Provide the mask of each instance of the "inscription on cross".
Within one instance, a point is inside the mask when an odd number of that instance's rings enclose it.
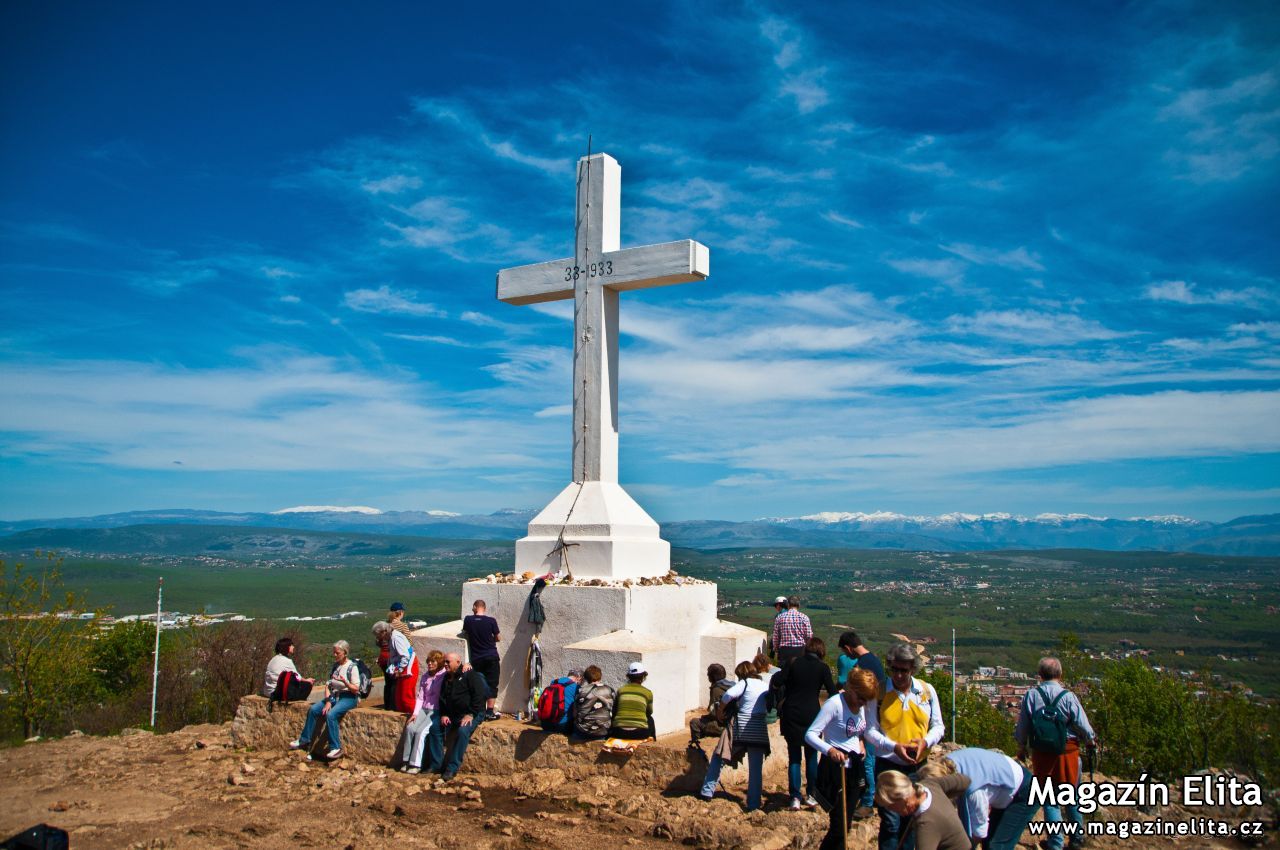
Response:
[[[497,276],[497,299],[517,306],[574,298],[573,482],[618,482],[618,324],[619,292],[704,280],[709,274],[709,250],[692,239],[620,250],[620,212],[621,168],[617,161],[605,153],[579,159],[577,175],[577,207],[574,257],[500,270]]]

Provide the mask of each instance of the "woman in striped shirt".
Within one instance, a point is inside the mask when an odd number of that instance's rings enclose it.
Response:
[[[733,739],[734,762],[740,753],[745,752],[749,767],[747,801],[747,812],[761,808],[763,763],[770,750],[767,717],[766,695],[769,687],[761,678],[753,662],[745,661],[737,665],[734,672],[738,680],[721,698],[719,714],[722,719],[729,704],[735,704]],[[713,797],[723,764],[723,760],[718,749],[711,757],[700,793],[702,799],[709,800]]]

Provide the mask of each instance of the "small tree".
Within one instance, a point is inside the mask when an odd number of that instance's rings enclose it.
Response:
[[[59,558],[36,553],[42,559],[39,574],[30,573],[24,564],[16,563],[11,566],[0,560],[0,679],[8,692],[3,708],[6,715],[21,726],[23,737],[47,733],[55,720],[68,717],[76,704],[92,697],[90,643],[84,623],[77,618],[84,608],[83,599],[62,590]]]
[[[101,633],[92,648],[92,666],[100,689],[106,698],[131,695],[145,687],[148,692],[151,680],[151,667],[154,648],[155,628],[154,624],[139,620],[125,623],[119,623]]]
[[[955,739],[958,744],[967,747],[979,747],[1001,750],[1012,754],[1014,745],[1013,724],[1009,717],[991,705],[981,693],[960,687],[956,693],[956,720]],[[940,707],[945,723],[950,725],[952,705],[952,680],[949,674],[940,671],[926,674],[923,678],[934,686],[938,693]],[[950,729],[944,740],[950,740]]]

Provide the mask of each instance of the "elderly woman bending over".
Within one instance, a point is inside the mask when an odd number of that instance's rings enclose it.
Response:
[[[913,646],[906,643],[894,643],[886,653],[885,663],[889,671],[889,681],[882,699],[868,706],[866,739],[876,757],[875,775],[894,769],[910,777],[926,762],[930,748],[940,742],[946,732],[937,693],[932,685],[914,676],[924,664]],[[882,806],[879,810],[880,820],[878,843],[880,850],[894,850],[898,847],[901,819],[893,810]]]
[[[970,850],[970,840],[960,819],[954,799],[963,795],[970,785],[970,778],[960,774],[926,778],[916,783],[900,771],[888,770],[877,777],[876,803],[900,818],[911,818],[914,824],[915,850]]]
[[[330,745],[326,758],[335,759],[343,755],[339,733],[339,724],[342,717],[359,703],[360,673],[355,663],[349,659],[350,646],[346,640],[339,640],[333,644],[334,660],[326,687],[326,696],[311,706],[304,726],[299,738],[290,743],[290,749],[310,749],[316,726],[324,716]]]

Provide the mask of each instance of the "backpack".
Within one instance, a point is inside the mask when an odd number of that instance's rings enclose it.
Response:
[[[292,671],[286,670],[280,674],[275,690],[269,699],[273,702],[279,702],[286,705],[291,701],[306,700],[312,691],[312,684],[301,680],[299,676]]]
[[[539,721],[545,725],[557,725],[562,723],[566,716],[565,706],[566,686],[562,680],[557,679],[544,688],[538,700],[537,713]]]
[[[598,683],[580,688],[575,704],[574,726],[585,737],[603,737],[611,726],[615,695],[613,689],[606,685]]]
[[[351,660],[355,665],[359,674],[359,698],[367,699],[372,689],[372,678],[370,670],[363,660],[359,658]]]
[[[1068,732],[1066,719],[1058,708],[1058,704],[1068,692],[1065,688],[1051,700],[1040,686],[1036,688],[1042,699],[1043,705],[1032,713],[1029,740],[1029,745],[1032,750],[1059,755],[1065,752]]]

